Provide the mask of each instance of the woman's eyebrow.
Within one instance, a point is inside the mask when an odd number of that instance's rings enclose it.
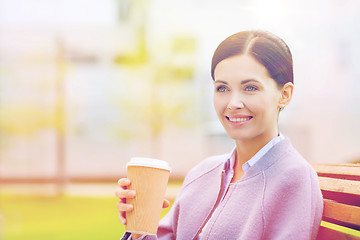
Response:
[[[250,82],[254,82],[260,84],[261,84],[261,82],[255,79],[248,79],[241,81],[241,83],[242,85],[246,84]],[[220,83],[228,85],[229,84],[225,81],[221,80],[215,80],[214,83]]]
[[[227,85],[228,83],[226,81],[218,80],[213,81],[216,83],[222,83]]]
[[[250,82],[254,82],[262,84],[257,80],[253,79],[248,79],[246,80],[241,81],[241,84],[246,84]]]

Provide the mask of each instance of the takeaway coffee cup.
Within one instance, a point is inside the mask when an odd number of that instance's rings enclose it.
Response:
[[[167,185],[171,169],[170,168],[167,162],[156,159],[135,157],[130,160],[127,165],[127,178],[129,178],[131,182],[129,189],[136,191],[136,198],[132,199],[127,199],[128,203],[133,204],[134,208],[132,212],[126,213],[126,217],[127,221],[126,230],[128,232],[149,235],[156,235],[166,190]]]

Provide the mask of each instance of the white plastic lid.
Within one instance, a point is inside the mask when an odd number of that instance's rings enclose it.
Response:
[[[127,166],[140,166],[156,168],[163,169],[171,172],[171,169],[168,163],[168,162],[162,160],[149,158],[143,157],[134,157],[132,158],[131,158],[130,162],[127,163]]]

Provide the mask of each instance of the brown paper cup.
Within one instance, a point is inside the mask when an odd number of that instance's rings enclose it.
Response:
[[[167,163],[167,162],[155,159],[145,158],[132,158],[130,162],[127,165],[127,178],[129,178],[131,182],[129,189],[136,191],[136,199],[128,199],[128,204],[133,204],[134,208],[132,212],[126,214],[127,223],[126,228],[127,233],[128,232],[149,235],[156,235],[166,190],[167,185],[171,169]]]

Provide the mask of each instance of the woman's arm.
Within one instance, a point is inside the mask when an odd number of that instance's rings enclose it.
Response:
[[[315,239],[320,225],[323,208],[323,201],[316,173],[309,165],[307,167],[298,169],[282,175],[277,184],[273,184],[265,193],[264,214],[264,239],[287,239],[306,240]]]

